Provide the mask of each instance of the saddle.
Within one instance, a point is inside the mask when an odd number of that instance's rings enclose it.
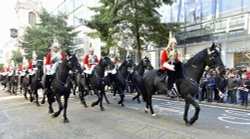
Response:
[[[158,70],[157,71],[157,75],[160,79],[161,82],[166,83],[167,83],[168,78],[167,73],[167,72],[161,69],[160,69]]]

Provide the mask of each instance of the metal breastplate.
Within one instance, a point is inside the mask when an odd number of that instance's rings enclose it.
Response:
[[[90,64],[95,64],[95,55],[89,55],[88,62]]]
[[[168,50],[168,61],[175,61],[175,51],[173,50]]]

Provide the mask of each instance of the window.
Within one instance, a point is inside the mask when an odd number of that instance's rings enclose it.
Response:
[[[234,62],[235,66],[246,65],[246,66],[250,66],[250,64],[249,59],[246,55],[247,52],[239,52],[237,53],[238,52],[234,53]]]
[[[227,25],[227,24],[226,20],[221,20],[223,21],[219,21],[215,23],[215,30],[225,30]]]
[[[29,19],[29,24],[31,24],[32,25],[36,23],[36,17],[35,13],[31,12],[29,12],[29,14],[28,19],[29,17],[28,21]]]
[[[233,31],[229,32],[228,37],[228,38],[239,37],[244,35],[245,34],[244,30],[236,30],[238,31]]]
[[[241,17],[235,17],[230,20],[230,28],[239,27],[245,26],[244,25],[244,16],[239,16]]]

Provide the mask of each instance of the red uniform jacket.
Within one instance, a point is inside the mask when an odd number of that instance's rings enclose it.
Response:
[[[87,64],[89,68],[94,64],[89,63],[89,55],[87,54],[84,58],[83,63],[84,65]],[[98,63],[99,61],[96,55],[95,56],[95,63]]]
[[[11,73],[11,68],[9,66],[7,69],[7,72]]]
[[[33,70],[32,64],[32,60],[30,60],[27,67],[29,71],[30,70]]]
[[[2,74],[4,72],[6,72],[6,68],[5,70],[4,66],[1,70]]]
[[[21,63],[18,70],[21,72],[23,72],[23,67]]]
[[[51,61],[51,53],[49,52],[46,57],[46,60],[45,65],[51,65],[52,64]],[[65,60],[66,57],[64,53],[62,51],[61,53],[62,61]]]
[[[250,80],[250,72],[247,72],[246,75],[248,80]]]
[[[161,65],[165,64],[164,63],[169,61],[168,52],[170,51],[166,49],[162,52],[161,59]],[[179,62],[180,60],[178,56],[179,55],[176,55],[175,60],[175,62]],[[161,67],[160,69],[165,70],[166,70],[166,68],[162,66]]]

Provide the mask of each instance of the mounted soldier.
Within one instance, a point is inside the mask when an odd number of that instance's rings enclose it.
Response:
[[[169,35],[169,42],[167,48],[163,50],[163,51],[161,55],[161,61],[162,67],[160,69],[161,72],[165,72],[162,74],[161,81],[161,82],[165,82],[167,76],[168,90],[168,95],[171,97],[176,97],[177,95],[177,91],[176,87],[173,88],[175,80],[174,71],[175,73],[175,64],[178,62],[180,62],[180,59],[177,50],[175,48],[177,43],[176,39],[172,37],[172,32],[170,32]],[[166,73],[167,71],[167,75]]]
[[[119,65],[118,64],[119,59],[117,55],[114,54],[114,51],[111,51],[109,54],[109,56],[111,60],[114,64],[115,66],[111,72],[111,74],[116,74],[117,70]]]
[[[46,74],[45,78],[45,82],[44,86],[45,88],[50,87],[50,84],[51,78],[54,74],[56,71],[56,69],[58,65],[58,63],[62,62],[66,58],[64,53],[61,50],[61,45],[55,38],[51,47],[51,51],[47,53],[45,63],[45,74]]]
[[[85,69],[84,72],[86,76],[86,80],[88,81],[88,75],[91,75],[95,67],[98,63],[99,62],[98,57],[94,54],[94,50],[91,46],[91,48],[89,48],[88,54],[86,54],[84,58],[83,63]]]
[[[37,59],[37,55],[36,55],[35,51],[33,51],[32,56],[32,58],[29,62],[27,67],[28,71],[29,75],[28,73],[29,88],[30,88],[32,76],[34,75],[37,69],[36,66]]]

